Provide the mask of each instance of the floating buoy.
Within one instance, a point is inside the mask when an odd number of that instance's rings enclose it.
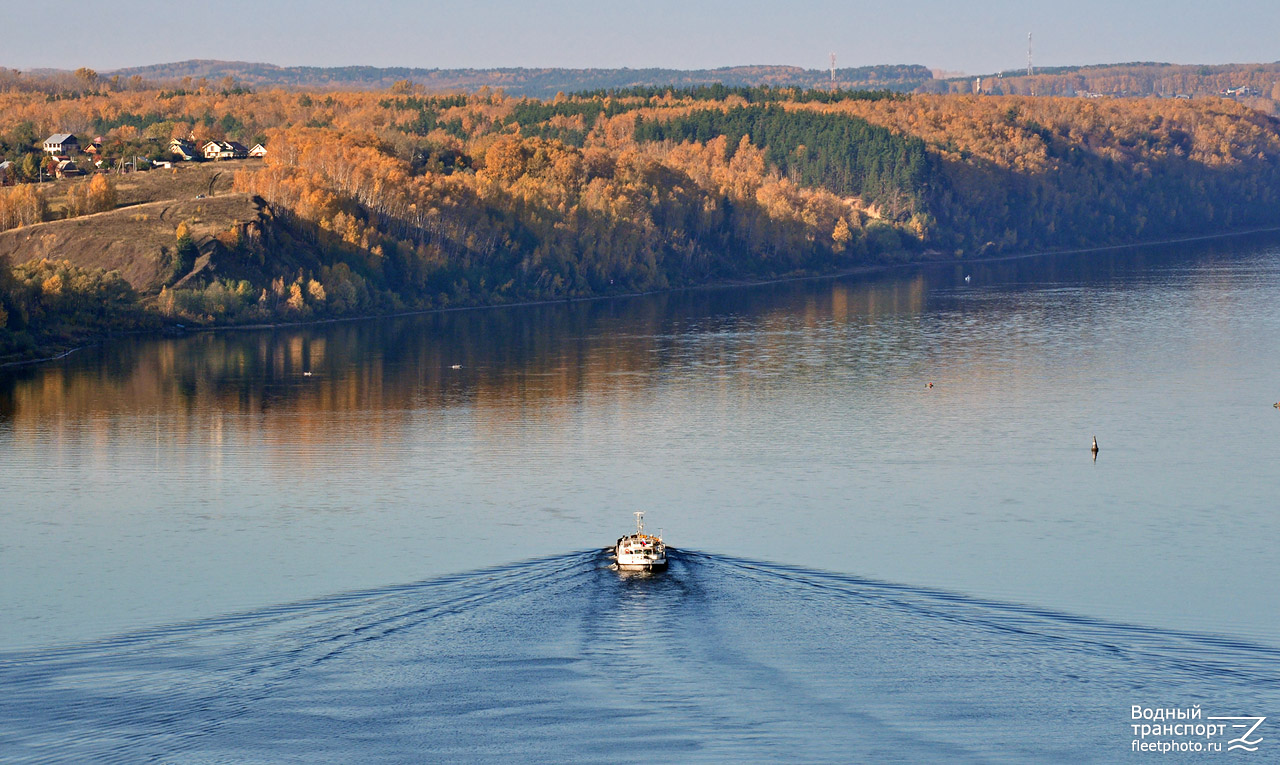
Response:
[[[928,382],[926,387],[930,389],[931,389],[935,386],[934,385],[932,382]]]

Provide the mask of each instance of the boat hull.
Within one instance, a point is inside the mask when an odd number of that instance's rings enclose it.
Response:
[[[668,566],[666,559],[661,560],[640,562],[624,562],[620,560],[616,563],[618,570],[623,571],[644,571],[665,570]]]

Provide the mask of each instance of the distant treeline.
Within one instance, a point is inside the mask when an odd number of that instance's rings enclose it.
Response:
[[[398,82],[410,82],[429,91],[472,91],[484,87],[503,89],[508,95],[549,98],[558,93],[628,89],[635,87],[679,88],[700,85],[796,87],[800,88],[887,89],[908,93],[933,79],[929,68],[916,64],[836,68],[833,82],[830,70],[771,65],[756,65],[697,70],[655,68],[587,69],[549,68],[435,69],[396,67],[382,68],[363,66],[335,67],[283,67],[260,63],[195,60],[112,71],[105,75],[127,79],[137,77],[169,88],[198,89],[202,83],[219,83],[228,78],[241,86],[256,88],[284,87],[302,89],[386,89]]]
[[[1280,113],[1280,63],[1211,65],[1184,65],[1144,62],[1107,65],[1037,67],[1030,76],[1023,70],[931,81],[922,85],[917,92],[938,93],[972,93],[979,82],[983,94],[1115,98],[1174,97],[1192,98],[1229,97],[1268,113]]]
[[[818,90],[789,86],[733,86],[719,83],[685,87],[657,86],[637,86],[626,88],[574,92],[574,98],[591,99],[651,99],[669,97],[681,100],[704,101],[724,101],[733,96],[751,103],[795,102],[800,103],[829,103],[847,100],[865,100],[906,99],[906,94],[886,89],[846,89]]]
[[[550,99],[558,93],[624,93],[702,87],[794,89],[822,93],[838,90],[887,90],[900,93],[971,93],[978,78],[983,93],[1003,95],[1146,97],[1206,97],[1226,94],[1274,114],[1280,101],[1280,64],[1181,65],[1155,62],[1039,67],[1028,77],[1023,69],[936,80],[929,68],[919,65],[885,65],[836,69],[833,78],[830,70],[764,65],[699,70],[649,69],[569,69],[561,68],[425,69],[401,67],[283,67],[261,63],[195,60],[105,72],[101,76],[85,67],[75,72],[51,70],[24,72],[0,67],[0,92],[39,92],[56,101],[126,91],[160,89],[162,98],[215,91],[240,96],[253,89],[289,88],[297,90],[388,89],[399,84],[424,92],[470,92],[483,88],[500,89],[508,95]]]

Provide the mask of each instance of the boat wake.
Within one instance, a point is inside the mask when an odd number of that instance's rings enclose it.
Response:
[[[1130,750],[1130,706],[1198,702],[1205,709],[1268,709],[1280,699],[1280,650],[1230,639],[1103,622],[1041,609],[707,553],[670,550],[668,571],[659,576],[620,576],[606,551],[587,551],[130,634],[81,646],[0,654],[0,761],[249,762],[296,760],[414,761],[425,752],[446,761],[597,761],[638,746],[681,761],[772,760],[1112,761]]]

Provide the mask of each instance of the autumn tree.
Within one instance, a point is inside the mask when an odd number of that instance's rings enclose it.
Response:
[[[92,89],[98,84],[98,73],[93,69],[86,67],[82,67],[75,70],[74,74],[77,80],[87,89]]]
[[[0,189],[0,231],[41,222],[47,218],[48,208],[42,192],[32,185],[25,184]]]
[[[844,217],[840,217],[837,221],[831,236],[837,250],[843,251],[848,248],[849,243],[852,239],[852,233],[846,220]]]
[[[189,272],[193,268],[199,253],[190,233],[190,227],[186,221],[181,221],[175,231],[175,246],[173,251],[165,257],[167,261],[164,277],[165,283],[171,283]]]
[[[104,174],[95,174],[89,183],[87,194],[87,207],[90,212],[99,212],[114,209],[117,203],[117,195],[114,181]]]

